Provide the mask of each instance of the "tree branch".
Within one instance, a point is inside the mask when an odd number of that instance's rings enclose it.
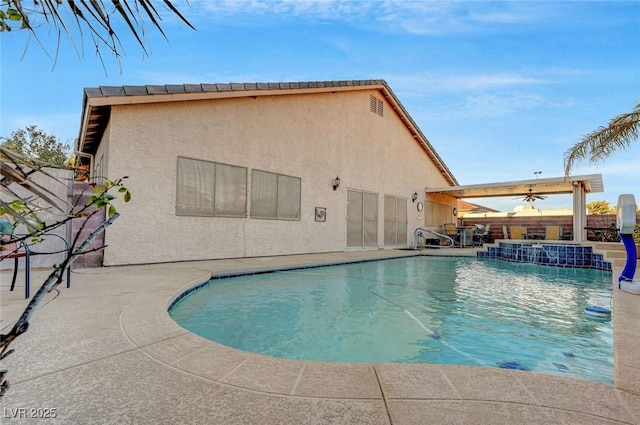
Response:
[[[108,219],[90,233],[80,246],[76,248],[72,247],[72,253],[66,257],[64,261],[55,268],[38,290],[29,303],[18,320],[9,333],[0,335],[0,360],[4,359],[14,351],[9,349],[10,344],[19,336],[27,331],[29,327],[29,320],[44,297],[49,292],[62,281],[62,276],[65,269],[74,262],[77,257],[88,251],[85,251],[91,242],[118,218],[120,214],[116,213]],[[0,370],[0,378],[2,382],[0,385],[0,398],[9,387],[9,383],[4,377],[6,374],[6,370]]]

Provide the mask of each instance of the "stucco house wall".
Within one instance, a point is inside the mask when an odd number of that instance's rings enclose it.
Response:
[[[384,248],[384,195],[407,199],[408,222],[405,246],[409,244],[414,229],[424,225],[424,215],[416,209],[417,202],[425,199],[424,185],[441,186],[449,184],[391,105],[376,89],[320,93],[228,98],[159,103],[112,105],[108,127],[99,149],[110,179],[129,176],[126,184],[133,194],[132,202],[118,205],[121,216],[105,233],[104,265],[112,265],[340,251],[346,250],[347,219],[347,189],[355,189],[378,194],[378,248]],[[249,181],[252,168],[301,178],[301,219],[297,221],[270,220],[249,218],[176,216],[177,160],[179,156],[247,167]],[[370,110],[371,95],[384,102],[384,114],[380,116]],[[315,207],[327,208],[326,222],[315,222]],[[335,192],[331,186],[336,175],[342,182]],[[251,185],[248,180],[248,211],[250,213]],[[415,191],[420,196],[414,204],[410,198]]]

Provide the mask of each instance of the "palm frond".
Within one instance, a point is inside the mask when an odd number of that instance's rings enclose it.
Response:
[[[599,162],[607,158],[614,152],[618,150],[627,148],[631,143],[639,138],[640,134],[640,101],[632,112],[620,115],[612,119],[606,127],[601,127],[585,136],[572,147],[565,152],[564,165],[565,163],[565,175],[568,176],[576,163],[587,158],[593,163]]]
[[[30,9],[23,7],[24,0],[0,0],[0,4],[17,11],[19,22],[3,19],[3,23],[10,23],[9,31],[13,28],[27,29],[47,54],[47,48],[37,36],[36,29],[39,25],[31,22],[31,17],[38,17],[44,20],[45,25],[50,26],[56,38],[58,49],[61,36],[65,34],[79,55],[84,51],[83,45],[76,46],[74,39],[76,30],[82,40],[86,29],[96,49],[96,54],[102,59],[100,49],[105,46],[118,59],[123,47],[117,32],[131,34],[146,56],[150,55],[146,37],[146,20],[167,39],[162,23],[162,16],[156,8],[159,3],[192,29],[196,29],[173,4],[173,0],[84,0],[30,0],[33,5]]]

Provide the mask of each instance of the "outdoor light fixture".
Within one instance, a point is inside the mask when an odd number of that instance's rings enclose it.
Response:
[[[412,202],[415,202],[417,200],[418,196],[417,192],[414,192],[412,196]]]
[[[333,190],[335,191],[337,189],[340,184],[341,181],[338,175],[334,180],[333,183]]]
[[[538,179],[538,177],[541,173],[542,175],[542,171],[534,171],[534,175],[536,175],[536,179]]]

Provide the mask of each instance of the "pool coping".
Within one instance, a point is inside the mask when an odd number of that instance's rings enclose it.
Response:
[[[210,277],[241,273],[260,273],[289,267],[316,266],[412,256],[416,252],[380,250],[227,260],[158,265],[114,267],[82,270],[75,274],[71,290],[63,289],[65,297],[92,295],[98,298],[113,297],[117,291],[100,285],[101,294],[82,285],[115,280],[128,287],[137,281],[139,285],[129,301],[117,312],[121,335],[111,338],[123,338],[127,347],[111,355],[116,357],[138,352],[145,356],[138,368],[154,367],[211,385],[214,389],[203,398],[218,403],[231,393],[236,405],[277,399],[288,408],[269,416],[277,423],[290,423],[287,418],[309,416],[316,408],[328,415],[323,403],[331,404],[326,409],[335,410],[337,401],[347,408],[351,419],[338,423],[438,423],[457,418],[465,423],[526,423],[611,423],[640,424],[640,396],[607,385],[533,372],[465,366],[413,364],[355,364],[285,360],[237,350],[194,335],[177,325],[168,314],[168,306],[187,289],[206,282]],[[9,405],[24,405],[26,401],[47,399],[36,384],[72,368],[89,367],[107,357],[62,365],[48,363],[23,350],[7,362],[20,372],[19,361],[37,363],[42,372],[17,381],[6,397]],[[231,415],[234,423],[255,423],[255,418],[223,409],[219,414]],[[153,401],[144,394],[126,394],[127,398],[147,407]],[[16,305],[15,293],[8,294],[3,286],[2,307]],[[621,309],[623,316],[636,310],[635,299],[625,299]],[[139,379],[151,389],[155,384],[152,375],[143,374]],[[109,396],[97,387],[87,404],[96,403],[91,399]],[[62,300],[57,299],[45,307],[52,312]],[[93,298],[83,299],[83,308],[91,309]],[[90,338],[108,338],[101,330]],[[44,335],[37,334],[39,343]],[[165,403],[176,403],[171,398]]]

